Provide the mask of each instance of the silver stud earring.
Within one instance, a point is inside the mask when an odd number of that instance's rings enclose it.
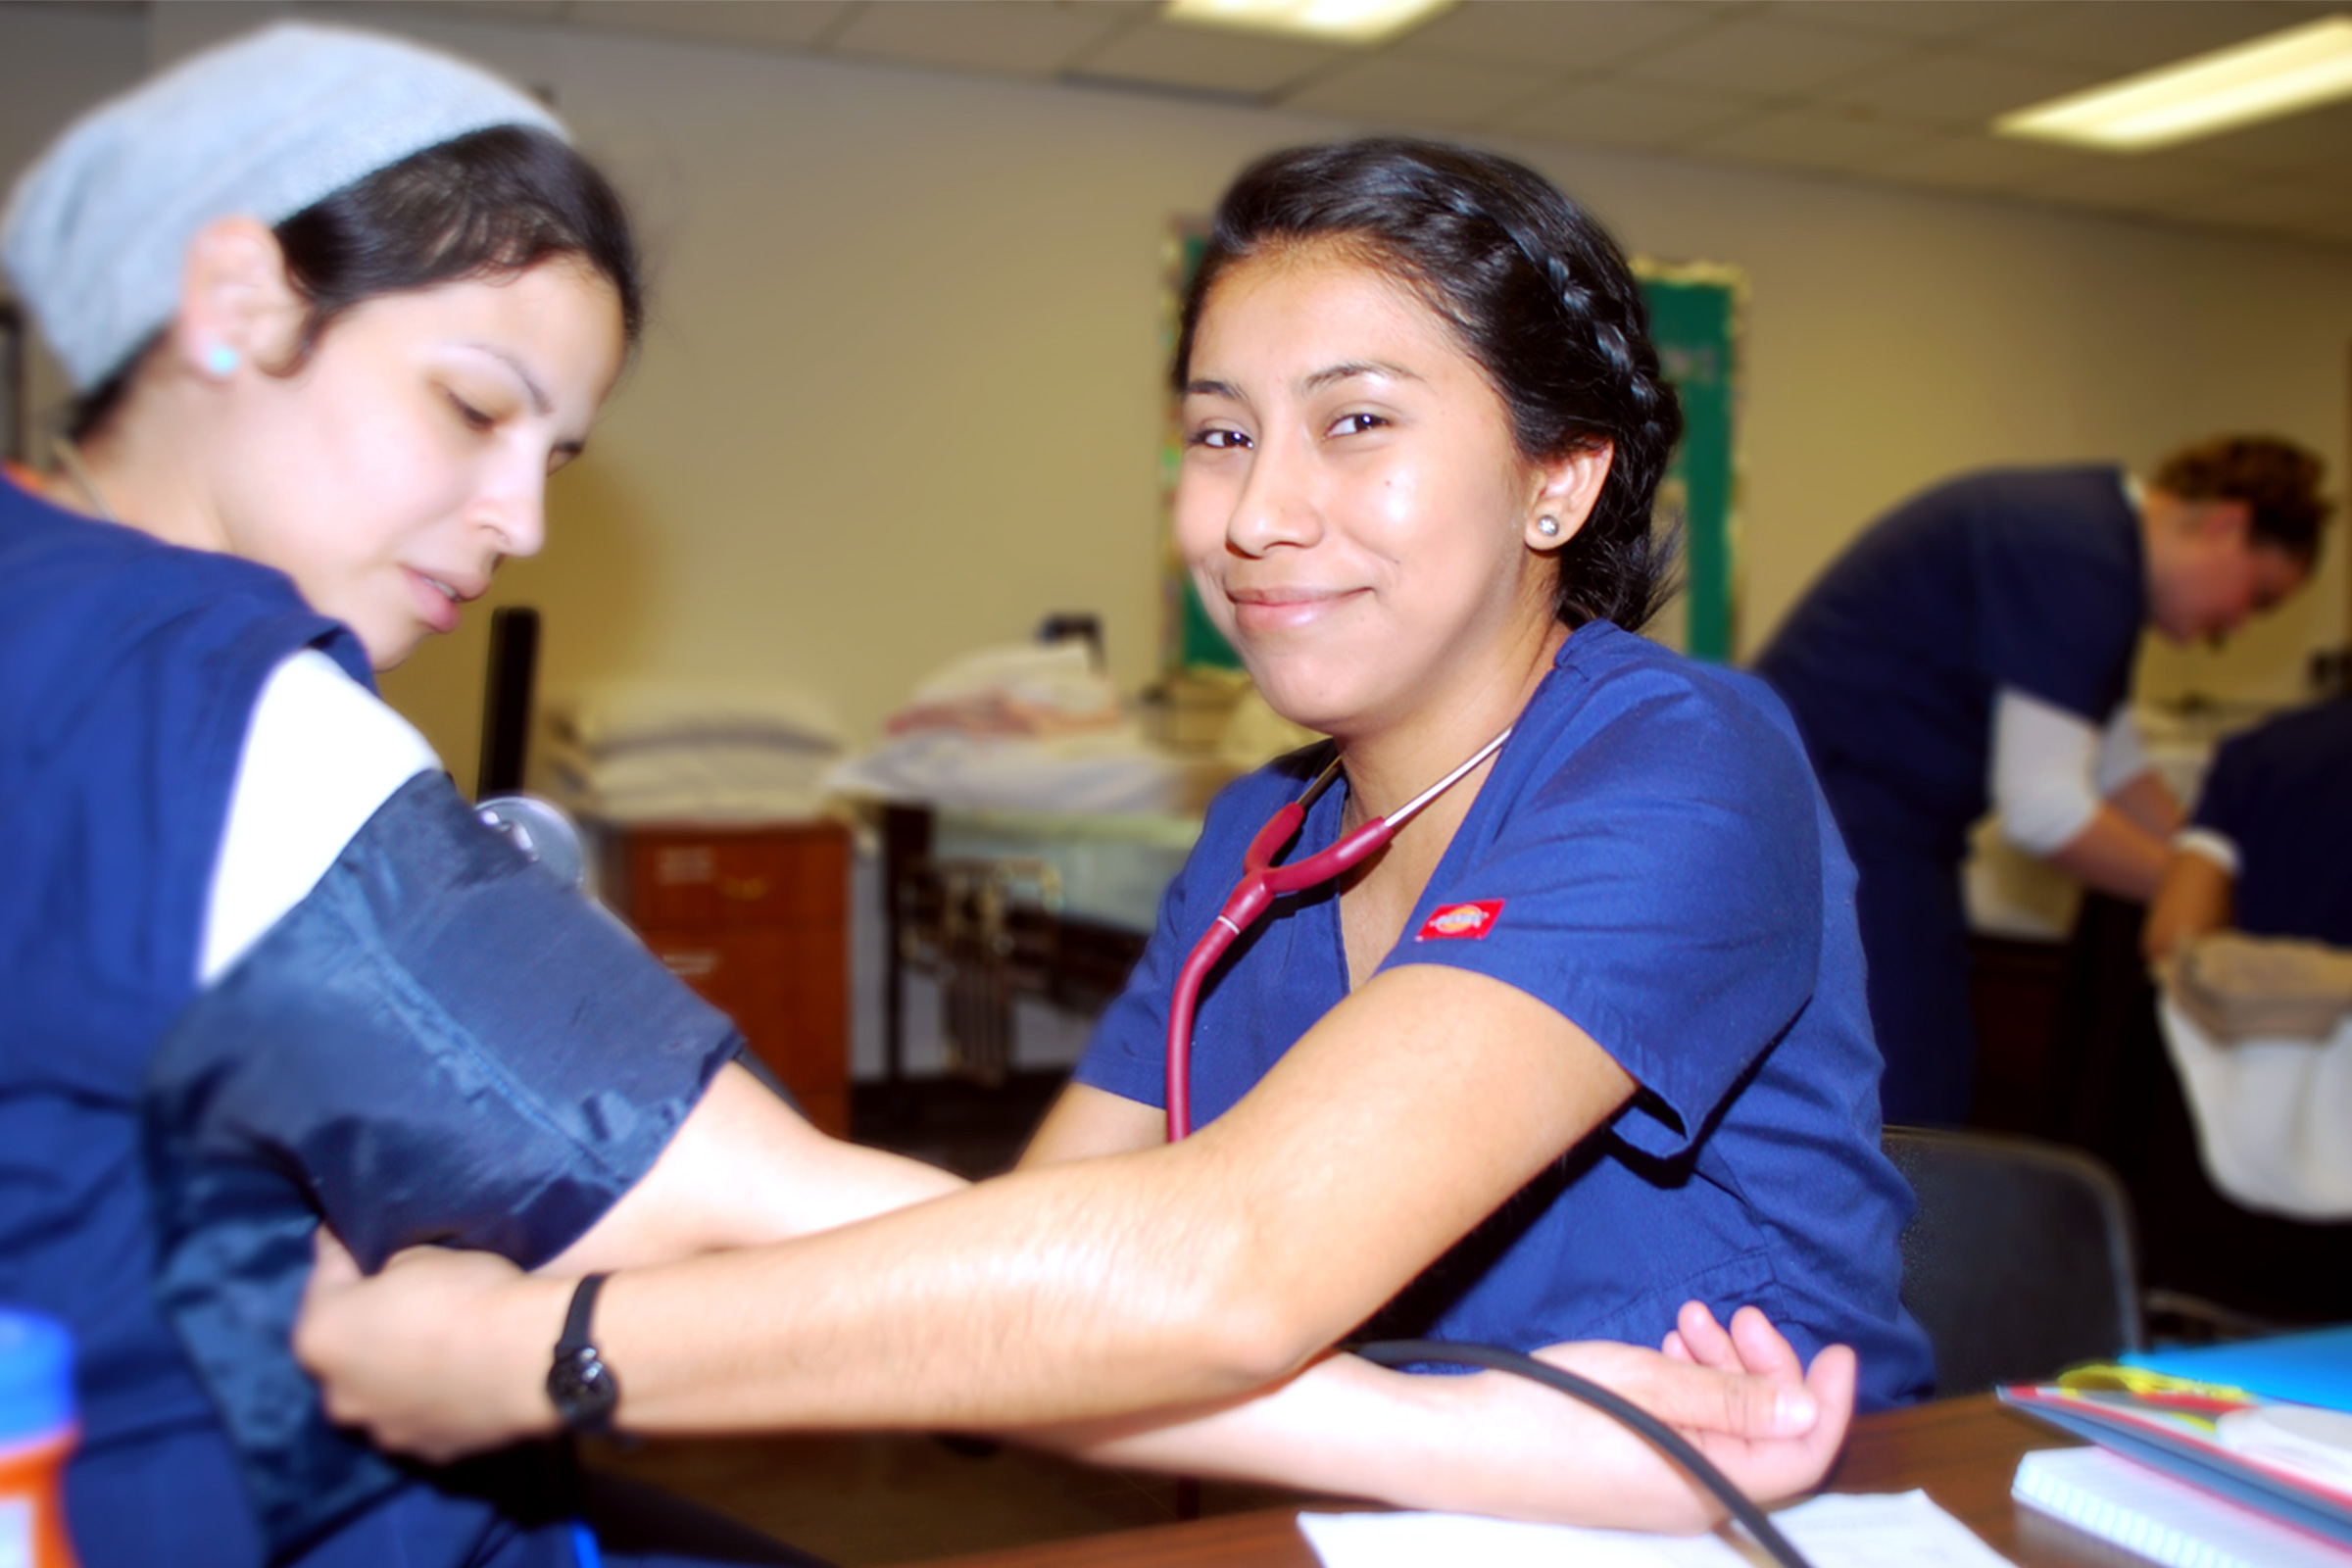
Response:
[[[240,363],[240,356],[234,348],[224,343],[215,342],[207,345],[203,352],[203,358],[206,370],[216,378],[225,378],[236,370]]]
[[[1546,537],[1554,537],[1560,533],[1560,525],[1555,516],[1544,515],[1537,520],[1537,531]]]

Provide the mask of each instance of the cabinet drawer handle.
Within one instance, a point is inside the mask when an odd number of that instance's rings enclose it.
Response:
[[[753,902],[764,897],[769,889],[767,879],[761,876],[735,878],[721,876],[715,879],[715,889],[722,898],[739,902]]]
[[[662,963],[677,979],[689,981],[710,977],[721,968],[721,958],[718,953],[706,950],[671,950],[658,955]]]

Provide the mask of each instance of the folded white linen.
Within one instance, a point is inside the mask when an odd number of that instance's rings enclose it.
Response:
[[[825,776],[837,759],[837,751],[755,742],[710,740],[697,744],[642,745],[594,751],[556,741],[542,753],[550,766],[598,791],[619,796],[710,790],[744,792],[780,791],[794,793],[820,793]]]
[[[1085,646],[1066,641],[1048,645],[1029,644],[983,648],[960,656],[922,680],[907,703],[887,720],[885,728],[894,735],[940,729],[1001,735],[1056,735],[1073,731],[1115,728],[1124,722],[1124,710],[1109,678],[1094,669]]]
[[[715,823],[738,824],[808,821],[829,815],[824,792],[808,793],[716,791],[616,797],[592,790],[577,792],[555,790],[559,805],[584,819],[622,824],[661,823]]]
[[[1149,747],[1132,721],[1113,729],[1041,739],[976,734],[955,730],[924,730],[898,736],[876,750],[843,762],[829,777],[830,788],[843,793],[958,808],[1068,812],[1156,812],[1183,808],[1191,792],[1192,772],[1182,760]]]
[[[2160,1020],[2170,1055],[2182,1080],[2204,1168],[2216,1187],[2245,1207],[2317,1222],[2352,1218],[2352,1142],[2343,1133],[2352,1112],[2352,1016],[2341,1018],[2328,1035],[2315,1039],[2246,1037],[2225,1044],[2167,993],[2159,999]]]
[[[602,681],[550,697],[545,706],[551,732],[571,745],[598,753],[632,746],[727,741],[837,751],[844,743],[846,732],[828,701],[796,683],[780,681],[651,679]]]

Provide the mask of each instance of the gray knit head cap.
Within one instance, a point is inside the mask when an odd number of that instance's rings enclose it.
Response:
[[[410,42],[346,28],[284,22],[199,53],[78,120],[24,173],[0,219],[0,260],[80,393],[101,386],[176,313],[185,249],[201,227],[223,217],[244,216],[272,226],[343,187],[427,148],[490,126],[524,125],[564,135],[562,124],[533,99],[479,67]]]

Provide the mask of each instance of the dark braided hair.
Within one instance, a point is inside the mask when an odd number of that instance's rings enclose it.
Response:
[[[1683,426],[1677,396],[1661,374],[1639,287],[1615,242],[1590,216],[1544,178],[1515,162],[1485,152],[1413,139],[1375,138],[1273,153],[1248,167],[1224,196],[1185,303],[1174,371],[1179,392],[1189,382],[1190,359],[1203,304],[1224,270],[1263,251],[1311,242],[1335,242],[1414,290],[1451,326],[1507,406],[1519,455],[1537,463],[1606,445],[1614,450],[1610,471],[1592,513],[1560,552],[1554,613],[1571,628],[1597,617],[1639,630],[1669,595],[1675,538],[1652,533],[1653,499]]]

